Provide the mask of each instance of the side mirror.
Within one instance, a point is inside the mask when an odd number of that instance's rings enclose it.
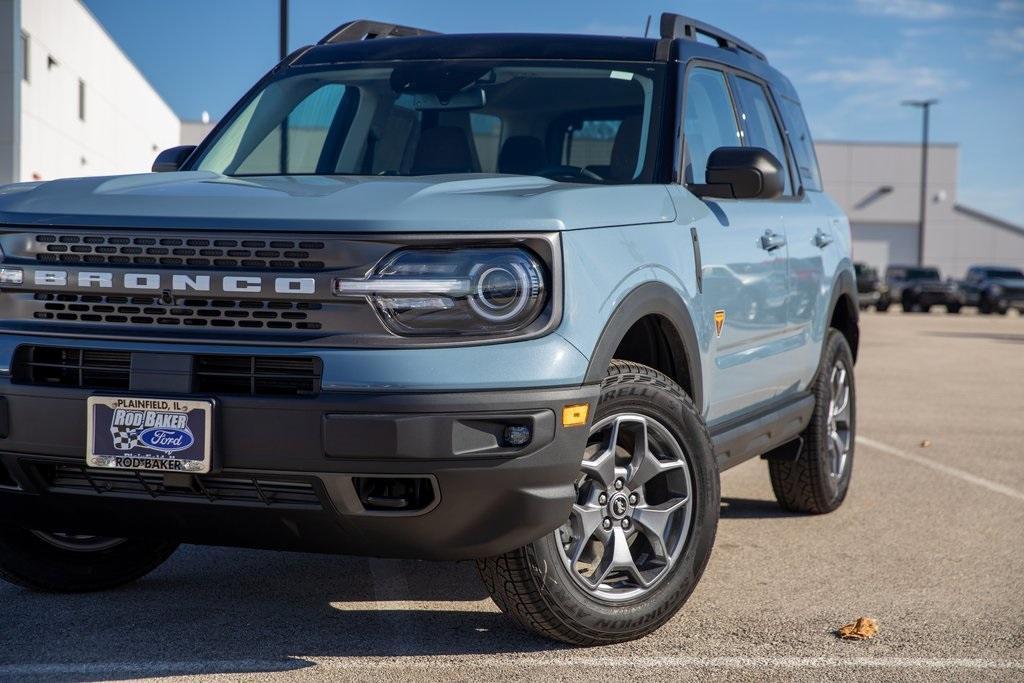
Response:
[[[196,148],[196,146],[177,146],[165,150],[159,153],[152,167],[152,171],[157,173],[178,171]]]
[[[739,199],[772,199],[781,195],[785,186],[782,166],[776,157],[766,149],[754,147],[721,147],[714,150],[708,158],[706,173],[706,185],[691,185],[690,188],[697,196]]]

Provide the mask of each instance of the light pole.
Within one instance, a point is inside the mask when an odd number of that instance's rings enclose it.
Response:
[[[279,60],[283,61],[288,56],[288,28],[289,0],[280,0],[279,9]]]
[[[918,246],[918,265],[923,267],[924,263],[925,229],[927,206],[927,183],[928,161],[929,129],[929,122],[930,108],[939,102],[936,98],[925,100],[907,100],[902,102],[903,105],[920,108],[923,114],[922,153],[921,152],[922,163],[920,179],[919,237]]]

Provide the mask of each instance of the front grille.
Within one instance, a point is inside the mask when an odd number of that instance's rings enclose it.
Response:
[[[186,486],[168,486],[163,474],[142,472],[94,469],[68,464],[38,464],[34,466],[49,492],[94,495],[115,495],[166,500],[181,499],[229,504],[244,504],[256,506],[320,509],[322,505],[316,488],[312,482],[260,476],[192,476]]]
[[[196,356],[194,366],[194,391],[201,393],[216,393],[260,395],[313,395],[319,393],[321,378],[319,359],[264,356]]]
[[[60,263],[72,265],[105,265],[174,266],[287,270],[320,270],[326,266],[321,256],[327,245],[321,241],[274,239],[238,239],[167,237],[140,237],[63,234],[38,234],[33,237],[40,247],[35,260],[44,263]]]
[[[320,393],[322,364],[316,357],[195,355],[193,359],[193,392],[220,395],[236,394],[256,396],[312,396]],[[37,346],[21,346],[16,351],[12,368],[12,380],[18,384],[67,387],[71,388],[128,391],[131,386],[131,352]]]
[[[22,384],[82,388],[127,390],[130,385],[131,354],[127,352],[34,346],[22,346],[17,349],[12,367],[12,378],[15,383]]]
[[[324,324],[312,318],[324,307],[320,303],[304,302],[186,298],[167,305],[155,297],[139,297],[36,293],[33,297],[35,308],[33,316],[36,320],[174,327],[200,327],[279,330],[321,330]]]

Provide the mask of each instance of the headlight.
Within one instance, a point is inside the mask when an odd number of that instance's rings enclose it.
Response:
[[[524,329],[537,319],[544,310],[548,296],[545,269],[532,253],[520,248],[474,248],[470,249],[411,249],[400,251],[386,259],[367,280],[337,279],[334,283],[334,294],[343,297],[365,297],[373,305],[388,328],[399,335],[482,335],[514,332]]]

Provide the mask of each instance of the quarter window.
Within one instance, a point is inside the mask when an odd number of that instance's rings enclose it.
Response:
[[[749,79],[740,77],[736,79],[742,109],[741,118],[745,127],[747,144],[750,146],[764,148],[773,154],[781,164],[784,172],[785,182],[784,195],[791,195],[793,191],[788,169],[787,156],[784,141],[763,85]]]
[[[702,184],[706,182],[707,161],[711,153],[719,147],[733,147],[742,145],[735,115],[725,76],[721,71],[705,68],[693,68],[687,78],[684,129],[685,159],[684,178],[687,184]]]
[[[822,191],[822,187],[819,169],[813,143],[801,105],[796,101],[783,96],[779,100],[783,121],[787,131],[796,162],[802,186],[806,191]]]

